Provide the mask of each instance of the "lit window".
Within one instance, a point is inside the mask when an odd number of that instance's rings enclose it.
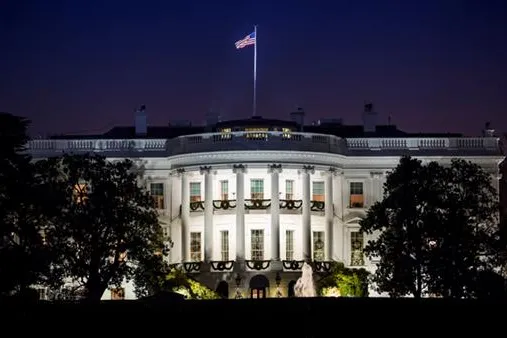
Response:
[[[351,266],[363,266],[364,264],[363,245],[363,233],[355,231],[356,232],[351,232],[350,237],[351,243],[350,241],[351,253]]]
[[[291,132],[292,132],[290,128],[282,128],[282,137],[286,139],[290,139],[291,137]]]
[[[151,183],[150,186],[150,192],[155,204],[155,208],[160,209],[165,209],[164,200],[164,187],[163,183]]]
[[[364,206],[363,182],[351,182],[350,185],[350,207],[353,208],[363,208]]]
[[[231,128],[223,128],[221,131],[221,138],[224,139],[231,139],[232,137],[231,131],[232,132]]]
[[[264,189],[263,180],[261,179],[252,179],[251,182],[251,199],[263,199],[264,197],[263,192],[264,194]]]
[[[292,230],[286,230],[286,255],[286,260],[294,260],[294,231]]]
[[[293,190],[294,186],[294,181],[292,180],[287,180],[285,181],[286,185],[286,194],[285,199],[288,200],[293,200],[294,198]]]
[[[223,200],[228,200],[228,180],[224,180],[220,181],[220,188],[221,194],[220,199]]]
[[[254,260],[263,260],[264,258],[264,234],[263,230],[251,230],[251,259]]]
[[[313,232],[313,260],[316,261],[323,261],[325,258],[324,249],[325,245],[324,238],[324,232],[320,231],[318,232]]]
[[[201,183],[199,182],[191,182],[190,185],[190,202],[196,202],[201,201]]]
[[[113,288],[115,289],[111,289],[111,299],[114,300],[124,300],[125,298],[125,292],[124,288]]]
[[[87,184],[83,183],[79,183],[74,185],[73,192],[75,202],[79,204],[83,203],[87,200],[88,188]]]
[[[201,233],[199,232],[191,232],[190,235],[190,257],[191,261],[198,262],[202,261],[201,260],[201,246],[202,248],[201,241]]]
[[[227,231],[221,231],[221,260],[224,261],[228,261],[229,259],[229,232]]]
[[[323,202],[325,200],[324,191],[324,182],[322,181],[315,181],[316,182],[313,182],[312,201],[319,201]]]
[[[256,140],[261,139],[267,139],[268,135],[267,133],[268,129],[269,128],[245,128],[246,133],[247,132],[246,136],[248,139],[252,139]]]

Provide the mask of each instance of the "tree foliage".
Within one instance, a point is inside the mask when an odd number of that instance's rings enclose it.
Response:
[[[32,285],[42,282],[42,278],[47,272],[49,267],[50,255],[43,242],[42,229],[49,216],[49,210],[44,209],[41,203],[44,199],[45,193],[41,190],[41,186],[34,174],[33,167],[30,162],[30,157],[24,154],[25,144],[28,140],[27,129],[30,122],[24,118],[5,113],[0,113],[0,294],[24,293]]]
[[[152,198],[138,183],[138,177],[130,160],[111,162],[100,156],[84,155],[66,155],[37,162],[37,170],[50,194],[50,201],[60,209],[59,218],[45,228],[48,245],[55,256],[52,265],[51,281],[56,285],[69,284],[84,287],[86,298],[90,300],[99,300],[107,287],[120,286],[122,282],[133,277],[137,267],[147,262],[156,260],[155,256],[163,256],[167,250]]]
[[[403,296],[409,294],[419,298],[426,293],[447,297],[475,297],[480,272],[492,270],[498,262],[496,253],[494,249],[498,240],[498,202],[488,174],[477,165],[460,159],[452,160],[450,166],[445,167],[433,161],[425,165],[418,160],[408,157],[402,157],[398,165],[387,178],[384,188],[384,199],[371,207],[361,225],[361,231],[371,234],[378,234],[378,238],[369,242],[365,248],[366,255],[379,258],[373,281],[380,292],[386,292],[393,296]]]

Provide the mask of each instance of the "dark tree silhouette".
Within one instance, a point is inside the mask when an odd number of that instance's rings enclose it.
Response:
[[[431,276],[429,288],[432,293],[446,297],[459,298],[476,296],[477,290],[481,276],[490,276],[486,272],[491,271],[500,266],[498,244],[500,239],[498,197],[491,181],[491,176],[478,165],[461,159],[453,159],[450,167],[443,169],[445,175],[439,184],[444,188],[438,201],[436,222],[428,224],[435,238],[431,253],[430,272]]]
[[[132,278],[138,267],[156,260],[153,256],[164,256],[167,252],[162,230],[152,198],[138,183],[139,176],[131,160],[111,162],[100,156],[84,155],[66,155],[60,158],[52,158],[38,162],[38,171],[45,177],[45,181],[53,195],[52,202],[59,205],[61,214],[57,222],[46,229],[48,245],[56,256],[52,266],[52,282],[83,288],[86,299],[93,301],[99,301],[107,287],[119,287],[121,283]]]
[[[365,248],[367,256],[380,258],[373,280],[380,292],[387,292],[393,296],[400,296],[411,294],[416,298],[428,293],[446,297],[477,297],[478,277],[498,265],[498,255],[494,249],[498,244],[498,202],[488,174],[477,165],[461,160],[453,160],[450,167],[444,167],[433,161],[423,166],[421,161],[404,156],[398,165],[388,177],[384,187],[384,199],[371,207],[361,225],[361,230],[369,234],[376,233],[378,238],[369,242]]]
[[[43,244],[42,228],[46,221],[45,216],[40,203],[44,197],[39,188],[30,161],[30,157],[25,154],[25,145],[28,140],[27,129],[29,121],[25,118],[6,113],[0,113],[0,294],[18,294],[26,292],[30,286],[41,282],[41,278],[49,266],[49,257],[47,249]]]

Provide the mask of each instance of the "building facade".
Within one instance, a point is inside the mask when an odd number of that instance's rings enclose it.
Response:
[[[203,127],[175,126],[147,128],[144,111],[138,111],[135,128],[115,128],[104,135],[64,136],[30,142],[29,150],[34,159],[60,155],[65,152],[82,153],[90,152],[99,153],[111,159],[131,158],[143,168],[142,182],[154,198],[164,230],[174,243],[169,256],[170,263],[180,266],[195,278],[226,297],[263,297],[291,296],[295,282],[300,277],[303,261],[311,261],[315,275],[327,270],[331,261],[343,262],[347,267],[363,268],[374,271],[375,262],[364,257],[362,249],[370,237],[360,232],[359,222],[371,205],[382,198],[386,176],[398,163],[401,155],[410,155],[425,161],[450,162],[452,158],[461,157],[479,164],[490,173],[497,190],[499,182],[499,164],[503,159],[496,136],[462,137],[458,135],[413,135],[401,132],[393,126],[378,126],[370,107],[366,107],[363,126],[345,126],[338,122],[305,126],[300,111],[294,114],[292,122],[254,118],[246,120],[218,122]],[[103,299],[135,298],[132,285],[126,284],[122,292],[106,290]]]

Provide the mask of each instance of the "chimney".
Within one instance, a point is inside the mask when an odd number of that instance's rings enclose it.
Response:
[[[304,123],[305,112],[304,111],[301,107],[297,107],[296,110],[296,111],[290,113],[290,120],[296,123],[300,126],[300,130],[303,131]]]
[[[136,136],[146,136],[147,134],[147,119],[146,112],[145,113],[146,108],[145,105],[141,105],[139,109],[137,109],[135,119],[135,132]]]
[[[371,103],[367,103],[364,105],[363,118],[363,129],[365,133],[373,133],[376,131],[378,114],[374,111],[373,104]]]
[[[216,111],[217,110],[210,109],[206,114],[206,127],[211,127],[209,128],[215,127],[215,126],[219,121],[220,123],[220,112]]]
[[[485,127],[483,131],[483,137],[494,137],[495,133],[495,129],[492,128],[490,122],[486,122],[485,125]]]

